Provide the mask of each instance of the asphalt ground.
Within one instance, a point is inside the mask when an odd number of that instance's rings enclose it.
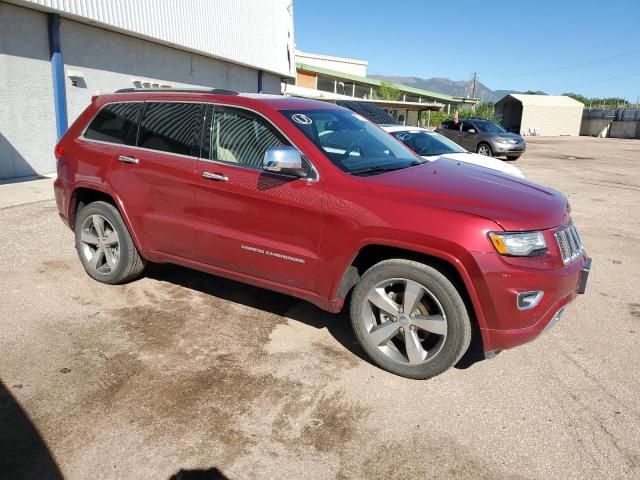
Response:
[[[362,478],[406,479],[419,478],[640,478],[640,141],[584,138],[531,138],[527,152],[517,163],[529,178],[564,192],[570,197],[574,221],[594,262],[586,294],[570,305],[558,326],[532,343],[425,381],[412,381],[388,374],[366,361],[351,332],[346,315],[332,315],[293,298],[173,266],[153,266],[144,278],[123,286],[105,286],[86,276],[74,252],[72,232],[61,224],[52,199],[0,209],[0,478],[136,479],[275,478],[291,479]]]

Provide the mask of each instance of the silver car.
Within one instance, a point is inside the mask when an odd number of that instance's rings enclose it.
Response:
[[[510,160],[517,160],[526,149],[526,141],[519,135],[514,133],[510,133],[500,126],[487,120],[475,119],[463,119],[456,123],[452,120],[444,121],[435,131],[450,139],[467,150],[483,155],[499,157],[503,156]]]

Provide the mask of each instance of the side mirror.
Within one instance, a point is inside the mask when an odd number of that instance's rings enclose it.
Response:
[[[467,132],[467,133],[471,134],[475,134],[477,133],[475,129],[471,128],[472,129],[468,129]]]
[[[300,177],[306,177],[308,174],[303,167],[303,163],[301,154],[296,148],[287,146],[267,148],[263,161],[263,170],[269,172]]]

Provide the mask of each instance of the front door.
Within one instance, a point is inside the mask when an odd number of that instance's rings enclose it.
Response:
[[[465,120],[462,124],[461,130],[459,134],[459,139],[458,143],[464,148],[472,152],[475,152],[477,144],[477,131],[475,126],[471,123]],[[469,130],[473,130],[475,132],[470,134]]]
[[[197,166],[196,214],[198,223],[197,254],[200,260],[218,267],[307,290],[314,290],[319,261],[318,256],[322,223],[322,183],[310,169],[311,178],[307,179],[269,173],[262,170],[263,155],[270,146],[292,145],[273,125],[258,114],[245,109],[217,106],[210,108],[203,143],[202,157]]]

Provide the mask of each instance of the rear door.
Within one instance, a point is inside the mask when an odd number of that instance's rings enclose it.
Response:
[[[122,201],[143,248],[182,257],[192,257],[195,245],[195,224],[193,214],[195,203],[195,173],[205,108],[204,104],[181,102],[145,102],[138,128],[135,145],[122,145],[110,165],[109,180]]]
[[[311,180],[264,172],[262,166],[264,155],[269,146],[292,145],[279,130],[262,116],[249,110],[223,106],[211,106],[204,136],[202,157],[197,166],[196,214],[198,223],[197,252],[200,260],[215,266],[311,291],[315,286],[322,221],[322,184],[313,172]]]

